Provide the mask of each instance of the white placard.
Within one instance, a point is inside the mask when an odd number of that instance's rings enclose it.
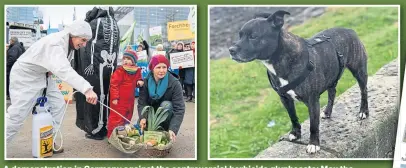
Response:
[[[186,68],[190,67],[194,67],[194,60],[193,51],[185,51],[187,52],[172,53],[170,54],[170,58],[171,68],[174,69],[178,69],[179,67]]]
[[[137,52],[138,61],[146,61],[148,57],[146,50],[144,50],[140,52]]]
[[[149,29],[149,35],[151,36],[158,35],[162,35],[162,27],[160,26],[155,26],[157,27],[153,27]]]
[[[33,43],[34,42],[33,39],[31,30],[23,29],[9,29],[9,37],[17,37],[19,42],[23,42],[24,46],[27,47],[31,46]]]

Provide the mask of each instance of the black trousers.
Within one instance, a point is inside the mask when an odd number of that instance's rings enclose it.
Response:
[[[9,90],[10,80],[10,75],[11,74],[7,73],[6,78],[6,92],[7,96],[10,96]]]
[[[186,93],[188,97],[192,97],[194,90],[194,84],[185,84],[186,88]]]

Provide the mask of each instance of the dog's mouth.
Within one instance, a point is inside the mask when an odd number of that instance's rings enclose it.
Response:
[[[241,48],[237,46],[233,46],[229,48],[230,58],[235,61],[239,63],[243,63],[253,61],[255,58],[256,60],[256,55],[250,54],[245,54],[247,53],[243,51],[245,50],[241,50]]]
[[[235,56],[231,56],[231,59],[239,63],[245,63],[250,62],[256,59],[255,58],[255,57],[250,58],[246,59],[242,59],[239,57]]]

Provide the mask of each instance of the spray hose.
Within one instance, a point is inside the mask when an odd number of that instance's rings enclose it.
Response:
[[[62,122],[64,118],[69,103],[72,99],[73,95],[80,91],[74,91],[69,97],[67,102],[66,103],[65,109],[63,113],[62,117],[60,121],[59,128],[57,128],[55,132],[55,136],[53,137],[53,141],[55,142],[58,132],[60,134],[61,144],[60,142],[60,147],[57,149],[55,149],[55,143],[54,144],[53,142],[53,147],[54,151],[58,151],[62,149],[63,143],[63,138],[62,134],[60,130],[61,125],[62,127]],[[136,124],[132,122],[128,119],[115,110],[109,107],[98,100],[97,100],[100,104],[109,109],[117,114],[129,123],[134,126],[137,127]],[[140,134],[142,134],[141,132],[140,130]]]

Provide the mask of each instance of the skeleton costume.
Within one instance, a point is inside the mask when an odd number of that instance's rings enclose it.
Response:
[[[85,21],[90,23],[91,29],[92,27],[93,37],[89,41],[85,48],[75,53],[74,66],[76,71],[94,86],[94,91],[98,96],[100,101],[107,105],[109,101],[108,99],[110,79],[112,73],[115,69],[117,65],[117,58],[119,47],[119,32],[116,20],[114,18],[113,8],[109,7],[108,9],[95,8],[92,10],[87,12]],[[76,125],[87,133],[86,136],[88,138],[100,140],[106,136],[107,132],[106,127],[108,115],[108,110],[99,103],[96,105],[87,104],[85,96],[75,93],[77,114]]]

